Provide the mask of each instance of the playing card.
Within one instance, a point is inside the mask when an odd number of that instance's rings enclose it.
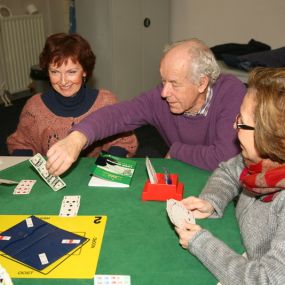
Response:
[[[6,270],[0,265],[0,284],[3,285],[1,284],[6,285],[13,285],[12,281]]]
[[[33,186],[36,182],[36,180],[21,180],[17,186],[15,188],[13,194],[18,195],[24,195],[29,194],[32,189]]]
[[[78,212],[80,205],[80,195],[75,195],[73,196],[64,196],[64,198],[63,198],[60,211],[59,216],[69,217],[76,216]]]
[[[80,200],[81,196],[79,195],[73,195],[69,196],[64,196],[63,201],[65,203],[80,204]]]
[[[79,207],[73,204],[63,204],[61,207],[60,211],[59,216],[70,217],[76,216],[78,212],[78,209]]]
[[[156,172],[149,158],[147,156],[146,158],[146,166],[149,178],[151,184],[156,184],[158,183],[157,176]]]
[[[131,285],[131,280],[129,275],[98,275],[96,274],[94,278],[94,285]]]
[[[183,224],[186,222],[193,224],[195,224],[195,219],[192,212],[186,209],[182,203],[178,201],[173,199],[169,199],[168,201],[167,199],[167,205],[166,209],[169,217],[172,223],[176,226],[180,228],[184,228]]]

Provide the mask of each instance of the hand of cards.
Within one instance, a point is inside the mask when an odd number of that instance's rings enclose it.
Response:
[[[67,185],[65,183],[60,177],[49,174],[46,168],[46,162],[45,160],[40,153],[38,153],[29,160],[30,162],[33,166],[38,172],[48,185],[55,191],[57,191],[61,189]]]
[[[187,222],[193,224],[195,224],[195,219],[192,212],[186,209],[184,205],[181,202],[174,199],[171,199],[167,200],[167,205],[166,209],[170,220],[175,226],[179,228],[184,229],[184,223]]]

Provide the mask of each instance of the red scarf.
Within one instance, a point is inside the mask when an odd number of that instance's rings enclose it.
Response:
[[[271,160],[262,160],[256,164],[252,164],[244,168],[240,176],[240,181],[243,187],[244,187],[250,192],[255,194],[255,195],[260,197],[261,201],[266,202],[271,202],[278,194],[281,190],[285,189],[285,165],[270,161]]]

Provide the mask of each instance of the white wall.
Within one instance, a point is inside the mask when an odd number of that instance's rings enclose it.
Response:
[[[26,7],[30,4],[34,4],[37,8],[39,12],[43,15],[45,32],[47,36],[53,33],[62,32],[68,32],[69,26],[69,12],[68,8],[69,2],[68,0],[0,0],[0,5],[4,5],[8,7],[11,11],[13,15],[20,15],[27,14]]]
[[[27,7],[29,4],[33,4],[37,8],[38,12],[43,15],[45,37],[53,33],[62,32],[68,32],[69,28],[69,0],[0,0],[0,6],[6,6],[10,10],[12,16],[23,15],[28,14]],[[0,48],[0,97],[8,86],[10,92],[13,88],[7,83],[8,81],[7,68],[5,67],[4,60],[3,50],[2,45]],[[19,69],[19,70],[27,69],[26,63],[33,61],[33,66],[34,62],[34,56],[33,58],[25,59]],[[39,46],[35,45],[34,51],[39,50]],[[16,82],[19,76],[15,75],[16,76],[12,79]],[[26,84],[25,82],[20,88],[25,88]],[[1,45],[2,37],[0,33],[0,45]],[[38,58],[38,55],[35,55],[35,58]],[[10,66],[12,66],[12,62],[10,62]],[[11,83],[12,78],[9,78]],[[29,80],[27,77],[27,83]],[[19,86],[17,84],[17,89]]]
[[[252,38],[267,43],[273,48],[277,48],[285,45],[285,39],[283,31],[285,24],[285,0],[216,0],[171,0],[170,35],[172,41],[193,37],[197,37],[203,40],[210,46],[227,42],[246,43]],[[44,17],[46,35],[63,31],[68,31],[68,19],[67,10],[68,0],[0,0],[0,5],[8,5],[14,14],[21,14],[26,13],[26,6],[31,3],[35,4]]]
[[[172,41],[195,37],[199,38],[204,41],[210,46],[229,42],[238,43],[246,43],[252,38],[270,45],[273,49],[285,46],[285,39],[283,29],[285,25],[285,0],[203,0],[171,0],[171,14],[169,18],[170,28],[170,40]],[[68,32],[68,6],[69,0],[0,0],[0,5],[5,5],[9,7],[14,15],[25,14],[27,5],[34,4],[43,15],[45,32],[46,36],[58,32]],[[96,14],[91,12],[86,14],[86,23],[89,24],[88,19]],[[84,1],[78,0],[79,3]]]
[[[285,45],[284,29],[285,25],[285,1],[283,0],[225,0],[172,0],[171,35],[171,41],[179,40],[187,38],[196,37],[202,40],[210,46],[229,42],[238,43],[246,43],[252,38],[270,45],[274,49]]]
[[[138,95],[141,91],[151,89],[160,82],[159,66],[163,48],[169,41],[169,5],[170,1],[164,0],[76,0],[77,31],[85,37],[90,43],[92,48],[96,55],[96,63],[93,80],[95,83],[94,87],[108,89],[115,93],[120,100],[130,99]],[[144,27],[143,22],[146,17],[150,19],[151,23],[148,28]]]

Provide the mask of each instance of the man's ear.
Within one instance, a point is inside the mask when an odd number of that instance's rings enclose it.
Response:
[[[199,81],[198,91],[201,93],[204,93],[207,88],[209,84],[209,78],[206,76],[202,76]]]

